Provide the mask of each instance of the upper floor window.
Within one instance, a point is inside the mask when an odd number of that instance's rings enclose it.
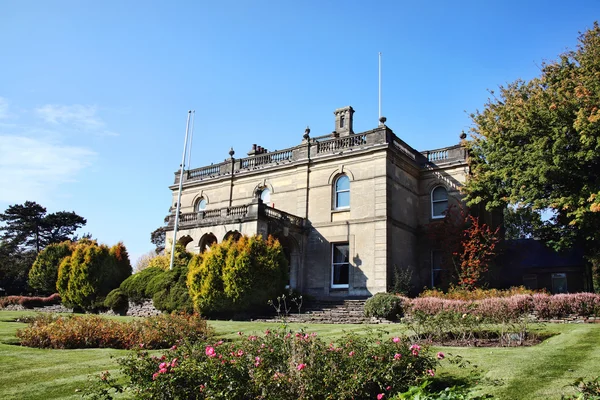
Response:
[[[197,212],[204,211],[206,207],[207,203],[205,199],[203,198],[201,198],[197,201],[196,206],[196,210]]]
[[[340,175],[335,182],[335,190],[334,207],[335,209],[346,208],[350,207],[350,181],[347,175]]]
[[[443,218],[448,207],[448,194],[446,189],[441,186],[437,186],[439,187],[434,188],[431,194],[431,198],[432,218]]]
[[[269,189],[268,188],[264,188],[261,192],[260,197],[263,203],[267,205],[270,205],[271,201],[270,196],[271,193]]]

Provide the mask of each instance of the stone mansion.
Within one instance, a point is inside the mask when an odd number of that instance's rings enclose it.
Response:
[[[270,152],[260,146],[253,145],[247,157],[235,158],[231,149],[229,159],[220,163],[184,171],[181,207],[177,240],[193,252],[203,252],[213,243],[241,235],[273,235],[281,241],[290,266],[290,287],[316,297],[363,297],[386,291],[392,285],[395,269],[411,270],[413,286],[420,288],[437,284],[440,272],[435,244],[427,242],[424,226],[442,217],[449,204],[460,201],[459,189],[468,175],[467,152],[461,144],[427,151],[417,151],[392,132],[383,118],[375,129],[358,133],[353,131],[353,108],[345,107],[335,110],[335,130],[328,135],[312,137],[308,127],[299,145],[283,150]],[[172,187],[173,205],[177,202],[179,175],[177,171]],[[173,211],[167,226],[167,240],[172,239],[175,215]]]

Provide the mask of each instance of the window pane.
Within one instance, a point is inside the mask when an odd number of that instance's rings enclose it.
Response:
[[[201,199],[198,203],[198,208],[197,206],[198,211],[201,211],[205,209],[206,207],[206,201],[205,199]]]
[[[437,200],[447,200],[448,198],[447,192],[445,188],[441,187],[436,187],[438,188],[435,188],[432,194],[432,200],[436,201]]]
[[[347,207],[349,207],[350,192],[348,191],[344,191],[346,192],[340,192],[336,194],[336,208]]]
[[[333,268],[333,284],[335,285],[348,284],[349,282],[349,265],[347,264],[341,264],[339,265],[334,265]]]
[[[341,263],[348,263],[349,261],[349,246],[346,244],[336,244],[338,245],[334,245],[333,254],[333,262],[334,264]]]
[[[270,203],[270,190],[266,188],[263,191],[262,189],[261,195],[260,197],[264,204],[265,203]]]
[[[554,273],[556,274],[552,274],[552,292],[553,294],[562,293],[567,293],[567,277],[565,273]]]
[[[339,177],[336,182],[336,192],[342,190],[350,190],[349,179],[347,176],[343,175]]]
[[[438,202],[434,202],[433,205],[433,216],[443,216],[448,207],[448,202],[446,201],[442,201]]]

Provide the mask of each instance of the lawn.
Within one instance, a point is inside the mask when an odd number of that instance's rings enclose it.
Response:
[[[600,324],[554,324],[543,326],[543,330],[558,334],[535,347],[521,348],[461,348],[439,347],[434,350],[460,355],[477,367],[480,377],[476,389],[479,394],[489,393],[500,399],[560,399],[561,395],[572,392],[566,386],[579,377],[590,377],[600,375]],[[16,346],[15,331],[26,324],[12,322],[14,318],[28,313],[22,312],[0,311],[0,363],[5,367],[0,377],[0,399],[58,399],[79,398],[81,389],[88,385],[88,376],[107,370],[116,373],[118,369],[112,357],[123,356],[127,351],[102,349],[72,350],[44,350]],[[282,325],[275,323],[212,321],[216,336],[220,338],[235,339],[239,330],[246,334],[257,333]],[[303,325],[293,324],[292,329],[304,328],[308,331],[317,333],[322,338],[334,340],[345,332],[365,332],[369,327],[365,325]],[[471,371],[447,365],[438,370],[439,377],[454,376],[467,378],[474,376]],[[402,325],[385,325],[379,326],[394,335],[403,332]]]

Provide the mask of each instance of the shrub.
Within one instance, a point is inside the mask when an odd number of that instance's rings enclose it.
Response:
[[[26,308],[30,308],[41,307],[59,304],[61,303],[61,299],[59,294],[55,293],[47,297],[40,297],[36,296],[32,297],[24,296],[9,296],[0,298],[0,308],[3,308],[9,305],[20,305]]]
[[[132,275],[122,282],[120,286],[121,291],[128,296],[130,300],[138,303],[145,299],[150,298],[153,296],[146,290],[151,279],[157,274],[161,273],[163,270],[158,267],[149,267],[141,271]]]
[[[168,348],[183,339],[192,342],[205,341],[211,332],[205,321],[197,315],[164,315],[124,322],[95,316],[61,316],[43,315],[34,318],[25,329],[17,331],[16,335],[24,346],[43,348],[67,349],[84,348],[105,348],[128,349],[142,346],[148,349]]]
[[[61,261],[72,253],[73,245],[69,240],[64,242],[55,244],[50,244],[39,253],[29,272],[29,278],[28,282],[31,287],[45,294],[50,294],[56,292],[56,284],[58,277],[58,271]]]
[[[287,262],[281,246],[278,241],[270,237],[266,241],[261,236],[241,237],[237,242],[229,241],[214,245],[201,259],[191,260],[187,282],[194,306],[197,311],[208,315],[237,313],[251,310],[255,312],[266,307],[268,301],[282,292],[287,281]]]
[[[182,266],[166,271],[162,271],[149,281],[147,292],[152,294],[153,305],[159,310],[167,312],[176,312],[193,313],[193,306],[186,283],[188,271],[187,266]]]
[[[190,263],[187,280],[187,284],[195,309],[199,312],[206,315],[219,313],[231,308],[230,301],[224,293],[223,278],[223,269],[228,252],[233,243],[229,240],[212,246],[208,252],[204,253],[204,257],[194,257]]]
[[[120,361],[122,373],[128,378],[134,393],[146,398],[225,399],[246,399],[259,398],[267,400],[328,399],[373,399],[385,392],[386,397],[401,393],[433,374],[438,361],[426,348],[399,338],[385,338],[380,334],[361,336],[352,333],[340,339],[337,345],[320,340],[315,334],[279,330],[274,332],[267,331],[264,335],[245,337],[238,341],[229,343],[218,342],[200,346],[180,346],[161,356],[151,355],[146,350],[139,350]]]
[[[106,297],[104,301],[104,306],[112,310],[116,313],[121,314],[125,312],[128,308],[129,302],[128,297],[118,288],[111,291]]]
[[[394,320],[404,315],[402,298],[390,293],[376,293],[373,297],[369,298],[365,304],[364,311],[366,316],[370,317],[383,318],[390,320]]]
[[[90,311],[103,307],[104,299],[109,292],[119,286],[124,279],[131,274],[131,268],[126,251],[121,243],[110,249],[104,245],[99,245],[94,241],[86,240],[78,243],[70,257],[64,259],[59,268],[59,274],[57,282],[57,288],[62,298],[69,304],[77,306]]]
[[[486,289],[478,288],[470,290],[455,286],[451,286],[447,293],[437,289],[427,289],[420,293],[419,297],[432,297],[455,300],[479,300],[487,298],[510,297],[516,295],[532,295],[539,292],[520,286],[502,290],[503,289]]]

